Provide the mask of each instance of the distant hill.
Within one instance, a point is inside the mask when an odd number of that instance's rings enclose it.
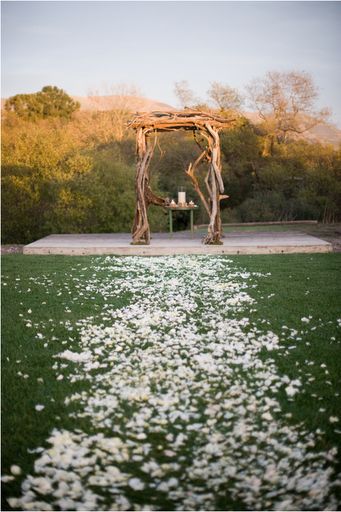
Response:
[[[325,144],[331,144],[337,148],[341,143],[341,131],[335,126],[331,124],[321,124],[316,126],[310,130],[301,135],[301,137],[312,142],[319,142]]]
[[[73,99],[79,102],[81,106],[81,110],[90,111],[105,111],[113,109],[124,109],[133,112],[148,112],[160,110],[175,110],[173,106],[152,99],[136,96],[111,95],[109,96],[90,96],[86,97],[76,96],[72,96]]]

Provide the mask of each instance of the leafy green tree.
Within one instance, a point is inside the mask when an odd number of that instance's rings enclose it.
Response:
[[[38,237],[44,236],[52,231],[51,224],[47,225],[46,220],[58,199],[63,188],[70,188],[70,184],[79,181],[81,176],[89,172],[92,167],[92,158],[70,134],[62,121],[49,119],[32,122],[11,115],[3,124],[2,149],[2,232],[3,240],[11,243],[29,242]]]
[[[221,133],[221,146],[223,161],[223,176],[226,192],[230,197],[227,201],[222,201],[221,205],[222,209],[227,208],[234,208],[243,202],[252,192],[259,178],[263,162],[261,155],[261,139],[257,134],[253,125],[245,118],[241,118],[237,126],[230,130],[226,130]]]
[[[6,100],[5,105],[5,110],[14,112],[19,116],[26,119],[34,120],[42,118],[57,117],[69,119],[71,118],[72,114],[80,108],[80,104],[72,99],[67,93],[55,86],[44,86],[40,92],[29,94],[18,94]]]
[[[264,158],[258,172],[258,179],[241,204],[237,205],[236,210],[237,215],[241,221],[292,220],[314,219],[323,222],[335,222],[341,219],[341,167],[340,150],[336,151],[331,147],[299,141],[294,141],[278,147],[275,156]]]

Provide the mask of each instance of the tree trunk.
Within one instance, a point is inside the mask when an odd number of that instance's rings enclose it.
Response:
[[[220,164],[221,166],[220,157],[219,135],[210,125],[206,124],[206,128],[210,136],[209,140],[210,164],[208,174],[205,181],[209,195],[210,217],[207,236],[203,240],[204,244],[221,245],[222,243],[221,239],[222,233],[222,229],[220,213],[220,200],[224,191],[224,187],[221,175]]]
[[[146,134],[142,128],[138,130],[137,137],[137,148],[138,158],[135,184],[136,196],[136,203],[134,223],[133,225],[132,232],[133,239],[132,244],[143,244],[150,245],[150,231],[147,213],[148,205],[146,199],[146,185],[147,177],[146,175],[148,167],[153,151],[153,147],[148,147]]]
[[[195,190],[199,196],[205,208],[206,212],[210,215],[210,210],[209,205],[203,193],[200,188],[198,180],[195,175],[196,167],[200,164],[203,159],[207,158],[207,152],[206,150],[201,153],[201,154],[194,163],[195,164],[190,163],[187,171],[186,172],[190,179],[191,179],[193,186]]]

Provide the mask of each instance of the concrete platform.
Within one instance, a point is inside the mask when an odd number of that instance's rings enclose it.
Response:
[[[151,245],[147,246],[131,245],[131,234],[73,234],[51,235],[25,246],[23,250],[23,254],[46,255],[145,255],[151,256],[187,254],[225,254],[229,255],[242,254],[273,254],[296,253],[319,253],[332,252],[332,245],[329,243],[312,236],[296,232],[259,232],[255,233],[245,232],[235,232],[226,234],[223,240],[223,245],[215,246],[201,244],[202,235],[195,233],[193,239],[188,232],[174,234],[173,239],[166,233],[152,235]]]

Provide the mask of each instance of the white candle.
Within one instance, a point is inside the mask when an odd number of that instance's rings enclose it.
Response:
[[[183,191],[179,192],[178,193],[178,204],[183,204],[183,206],[186,202],[186,192],[181,192]]]

